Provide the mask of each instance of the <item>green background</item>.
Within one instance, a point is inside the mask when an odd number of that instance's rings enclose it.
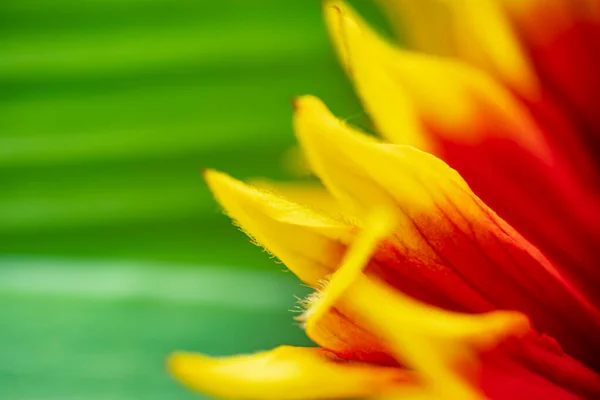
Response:
[[[183,399],[195,397],[172,381],[164,371],[164,358],[171,350],[184,349],[219,355],[267,349],[281,343],[309,344],[302,331],[293,323],[294,296],[306,293],[293,276],[246,240],[220,212],[199,176],[202,167],[218,168],[239,178],[262,177],[287,178],[281,157],[293,144],[290,100],[297,95],[312,93],[324,99],[337,115],[363,125],[366,119],[331,51],[318,1],[250,0],[4,0],[0,2],[0,399]],[[379,25],[382,19],[370,0],[352,2]]]

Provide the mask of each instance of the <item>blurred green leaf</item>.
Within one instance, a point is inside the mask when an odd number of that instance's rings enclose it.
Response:
[[[293,142],[290,99],[309,92],[324,99],[338,116],[364,126],[369,124],[337,62],[323,26],[319,1],[246,0],[0,0],[0,337],[0,399],[181,399],[194,398],[172,381],[163,369],[164,357],[175,348],[222,355],[270,348],[280,344],[309,344],[292,319],[293,296],[307,293],[291,274],[284,274],[262,250],[254,246],[224,217],[199,176],[203,167],[217,168],[243,179],[251,177],[289,178],[280,159]],[[382,22],[371,1],[354,2],[368,18]]]
[[[291,129],[291,97],[309,92],[323,97],[343,116],[362,116],[349,86],[336,63],[323,26],[318,2],[245,1],[89,0],[85,2],[68,1],[12,0],[0,3],[0,31],[4,40],[0,50],[0,183],[0,252],[10,254],[87,255],[95,257],[123,256],[150,259],[213,262],[226,253],[222,262],[265,266],[269,264],[229,227],[200,179],[199,169],[206,167],[220,168],[240,178],[259,176],[282,178],[281,155],[294,141]]]
[[[0,258],[0,327],[0,352],[3,361],[0,367],[0,396],[12,399],[160,399],[191,398],[171,380],[164,368],[165,358],[174,350],[197,351],[214,355],[248,352],[276,347],[284,337],[289,344],[304,345],[308,342],[288,311],[295,306],[292,293],[301,294],[305,292],[292,275],[273,272],[244,271],[221,267],[184,268],[174,265],[123,262],[119,263],[68,261],[59,259],[10,258]]]

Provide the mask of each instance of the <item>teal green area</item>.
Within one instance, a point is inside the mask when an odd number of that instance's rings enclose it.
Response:
[[[293,320],[294,296],[306,295],[306,289],[228,222],[211,197],[200,176],[202,168],[216,168],[243,179],[258,177],[289,179],[282,157],[295,144],[291,127],[291,98],[310,93],[323,98],[338,116],[362,126],[370,126],[330,48],[318,1],[241,0],[2,0],[0,10],[0,399],[181,399],[194,398],[170,379],[162,366],[170,350],[182,349],[222,355],[272,348],[279,343],[310,344]],[[369,0],[353,2],[368,18],[383,27],[383,19]]]
[[[309,345],[294,319],[295,300],[290,294],[304,295],[308,290],[300,288],[292,274],[227,268],[222,266],[204,266],[200,268],[184,268],[158,264],[123,262],[92,262],[22,258],[2,258],[0,274],[0,358],[0,398],[14,399],[190,399],[194,397],[170,378],[165,368],[165,357],[174,350],[197,351],[217,356],[274,348],[280,344]]]

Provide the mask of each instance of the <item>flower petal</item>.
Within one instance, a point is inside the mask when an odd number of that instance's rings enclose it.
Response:
[[[553,94],[561,101],[561,105],[569,110],[581,123],[582,130],[587,129],[587,134],[591,135],[597,146],[600,140],[600,120],[597,105],[600,101],[600,77],[597,73],[600,67],[597,55],[600,51],[600,4],[595,0],[502,0],[501,2],[512,18],[514,25],[523,39],[544,85],[552,90]]]
[[[312,235],[322,241],[332,241],[324,247],[307,247],[303,253],[304,257],[289,257],[298,248],[292,248],[275,255],[290,262],[289,267],[297,271],[299,266],[320,268],[329,257],[324,251],[335,243],[345,247],[349,239],[344,227],[339,232],[339,226],[322,216],[316,216],[297,205],[213,171],[207,171],[205,175],[211,187],[230,215],[241,223],[249,222],[239,211],[253,212],[256,217],[252,229],[258,232],[269,248],[280,250],[291,243],[286,235],[292,235],[303,243],[305,237]],[[285,377],[274,383],[266,369],[248,379],[243,369],[235,367],[246,358],[228,358],[221,364],[206,358],[194,356],[183,360],[173,373],[194,389],[220,397],[267,398],[260,391],[275,385],[274,392],[278,393],[279,387],[293,389],[295,384]],[[392,349],[364,320],[356,320],[356,313],[333,309],[325,314],[309,333],[311,337],[345,359],[372,361],[397,365],[394,361]],[[470,316],[448,318],[443,312],[437,311],[423,324],[421,307],[410,313],[394,306],[394,317],[398,314],[403,317],[403,323],[410,324],[421,333],[444,333],[455,339],[468,339],[464,343],[481,350],[481,346],[488,347],[494,344],[494,337],[501,338],[492,332],[501,332],[513,325],[510,321],[516,313],[508,313],[509,320],[484,317],[481,324],[472,324]],[[437,398],[429,388],[402,385],[402,394],[413,398],[430,399]],[[485,363],[483,377],[488,381],[497,374],[494,366]],[[326,263],[326,271],[334,271],[341,260],[341,256]],[[372,224],[365,224],[365,228],[372,227],[377,231],[379,225],[376,214]],[[529,381],[511,387],[522,391]],[[372,246],[358,247],[368,254],[372,251]],[[380,302],[373,298],[370,305],[379,309]],[[337,276],[348,282],[348,275],[343,273]],[[484,390],[496,382],[494,378],[484,386]],[[377,276],[377,270],[366,269],[368,273]],[[231,391],[243,387],[243,395]],[[279,364],[273,364],[274,369],[281,370]],[[536,383],[534,393],[540,393],[536,387],[542,384]],[[518,325],[524,320],[517,318]],[[357,243],[355,238],[350,243]],[[307,271],[300,271],[303,276]],[[356,250],[349,252],[356,254]]]
[[[530,93],[539,91],[537,77],[502,5],[496,0],[482,0],[474,4],[469,0],[423,0],[419,1],[407,0],[381,0],[382,5],[394,16],[394,20],[400,25],[404,25],[407,29],[402,31],[408,38],[409,45],[414,49],[432,54],[456,57],[491,73],[509,86],[522,93]],[[443,46],[436,43],[441,41],[445,42]]]
[[[245,232],[277,257],[304,282],[315,288],[319,288],[331,273],[337,269],[350,243],[353,243],[359,225],[337,221],[308,207],[303,206],[269,192],[248,185],[216,171],[209,170],[204,173],[206,181],[215,196],[226,212]],[[333,310],[311,336],[314,341],[343,358],[389,364],[394,364],[393,360],[382,346],[381,341],[362,327]]]
[[[205,175],[210,186],[229,214],[241,224],[248,224],[247,212],[255,216],[250,225],[252,230],[245,226],[248,233],[256,237],[301,276],[315,276],[313,286],[319,287],[321,282],[341,264],[345,258],[361,263],[374,251],[373,257],[365,268],[369,277],[390,277],[389,269],[399,268],[385,257],[392,243],[374,245],[373,238],[380,238],[387,230],[380,231],[380,218],[386,214],[371,214],[372,220],[367,219],[357,226],[345,225],[273,195],[213,171],[207,171]],[[368,361],[397,366],[396,357],[405,362],[373,326],[356,312],[336,306],[325,313],[310,312],[304,316],[321,318],[307,328],[307,333],[317,342],[344,359]],[[433,312],[431,319],[420,320],[427,315],[421,305],[411,313],[394,306],[393,318],[400,314],[404,325],[408,324],[426,338],[432,332],[436,335],[441,333],[479,351],[494,345],[499,333],[512,326],[511,319],[519,314],[492,314],[473,324],[471,316],[458,316],[440,310]],[[584,394],[593,393],[596,376],[575,364],[564,363],[564,358],[555,356],[559,362],[534,354],[524,360],[519,359],[519,372],[524,362],[534,363],[536,377],[523,381],[517,376],[508,376],[516,382],[511,388],[527,393],[543,393],[557,395],[562,389],[541,376],[548,376],[560,383]],[[484,391],[492,393],[505,387],[496,385],[496,377],[507,379],[506,372],[497,369],[495,362],[483,364]],[[360,270],[350,264],[350,274],[341,272],[342,285],[336,283],[336,277],[325,289],[338,287],[334,302],[341,298]],[[411,290],[418,298],[427,297],[427,284],[392,280],[400,288]],[[440,398],[431,392],[431,388],[419,386],[404,394],[424,399]],[[452,272],[434,269],[433,278],[436,274],[443,282]],[[413,258],[399,267],[403,269],[413,268],[419,254],[413,254]],[[299,249],[290,237],[298,239],[298,243],[308,245],[306,249]],[[311,304],[331,305],[333,301],[317,303],[321,296],[314,298]],[[369,306],[379,309],[380,302],[374,299]],[[360,236],[365,236],[367,245],[360,245]],[[349,251],[345,249],[355,244],[359,246]],[[453,352],[447,356],[454,358],[460,355]],[[450,280],[451,289],[456,290],[457,286]],[[522,376],[530,376],[531,372],[523,371]],[[458,364],[469,363],[468,358]],[[332,254],[328,254],[329,249],[336,249]],[[205,391],[211,388],[198,387]],[[299,106],[305,102],[300,98]],[[311,243],[322,243],[312,247]],[[560,354],[553,349],[552,354]],[[470,309],[467,303],[463,308]],[[443,351],[438,355],[445,356]],[[412,304],[409,298],[407,304]]]
[[[471,315],[451,313],[421,304],[375,280],[370,279],[356,271],[353,261],[370,257],[376,247],[374,243],[359,241],[358,246],[351,248],[350,255],[333,277],[318,301],[314,302],[309,312],[307,324],[307,332],[310,336],[321,323],[321,316],[327,315],[334,304],[341,308],[346,315],[358,315],[364,324],[380,335],[399,360],[406,363],[422,376],[427,390],[429,390],[432,398],[446,398],[477,399],[482,398],[476,385],[468,381],[460,367],[477,362],[474,352],[496,346],[498,341],[511,334],[521,335],[529,329],[528,321],[524,316],[513,312],[495,312],[484,315]],[[330,295],[331,291],[335,292],[335,302],[339,301],[341,305],[335,304]]]
[[[384,48],[369,45],[375,40],[370,40],[368,47],[364,40],[359,43],[365,43],[365,49],[368,53],[353,51],[346,45],[348,36],[357,32],[346,28],[345,19],[360,21],[359,16],[341,2],[331,1],[325,3],[325,17],[331,35],[336,45],[336,49],[348,74],[352,76],[357,89],[363,99],[374,99],[373,103],[363,101],[367,110],[373,119],[379,132],[389,140],[400,143],[409,144],[424,150],[431,150],[432,142],[424,133],[416,116],[412,99],[402,90],[395,90],[395,95],[390,95],[389,89],[397,86],[392,76],[378,69],[373,69],[373,57],[382,57],[385,53]],[[369,31],[363,30],[364,35],[371,35]]]
[[[531,60],[528,49],[522,45],[519,32],[515,27],[506,8],[510,5],[510,1],[487,0],[478,1],[476,5],[470,0],[424,0],[420,1],[404,0],[380,0],[382,4],[402,32],[400,37],[407,37],[411,48],[430,54],[456,58],[466,62],[487,72],[510,89],[529,111],[536,122],[544,131],[546,139],[554,152],[561,155],[569,164],[584,184],[597,188],[598,175],[596,171],[599,160],[594,160],[595,155],[584,135],[578,134],[577,124],[563,107],[558,103],[552,87],[538,77],[535,63]],[[517,0],[511,5],[518,9],[532,7],[532,2]],[[591,10],[593,0],[574,0],[569,3],[588,2]],[[596,12],[600,11],[600,7],[596,4]],[[525,10],[521,9],[521,13],[528,15]]]
[[[541,133],[532,122],[525,111],[500,84],[478,69],[459,61],[401,50],[384,41],[348,7],[335,1],[326,11],[326,20],[340,57],[350,74],[366,109],[373,118],[378,131],[384,136],[392,140],[405,134],[424,143],[427,147],[423,148],[420,143],[406,140],[396,142],[415,146],[424,150],[439,150],[436,135],[445,135],[445,139],[456,139],[469,144],[478,144],[489,134],[484,129],[499,123],[504,129],[501,133],[541,158],[549,157],[548,150]],[[399,112],[401,122],[417,116],[419,129],[408,123],[401,125],[397,121]],[[435,135],[421,127],[423,120],[428,124],[436,124]],[[479,118],[472,118],[478,113],[485,113]],[[411,129],[417,129],[421,132],[412,133]]]
[[[308,207],[321,212],[327,215],[337,216],[348,215],[348,212],[340,209],[340,205],[336,201],[321,184],[312,182],[275,182],[264,179],[255,179],[248,182],[253,186],[267,191],[280,196],[294,202]]]
[[[389,16],[389,18],[399,37],[403,39],[411,47],[427,53],[453,57],[456,53],[456,42],[453,33],[456,21],[453,17],[451,6],[447,0],[423,0],[419,1],[405,0],[379,0],[379,2]],[[332,1],[328,3],[333,5],[337,3]]]
[[[396,211],[397,229],[391,243],[396,250],[386,258],[379,251],[374,258],[389,269],[408,269],[423,265],[424,276],[436,275],[430,271],[437,269],[438,279],[432,278],[429,283],[439,285],[439,291],[448,295],[465,310],[478,311],[495,308],[520,310],[530,316],[535,327],[557,338],[572,355],[591,362],[590,348],[599,346],[595,338],[600,332],[600,313],[564,279],[536,248],[532,246],[474,195],[456,172],[434,157],[409,147],[382,144],[351,129],[342,122],[334,118],[318,99],[304,96],[297,103],[294,125],[300,142],[313,169],[328,189],[343,202],[354,205],[360,216],[376,207]],[[460,290],[444,285],[441,274],[460,277],[467,296]]]
[[[334,270],[345,248],[342,242],[349,242],[353,235],[351,226],[345,222],[332,219],[309,208],[291,202],[274,194],[245,184],[217,171],[207,170],[204,174],[205,180],[216,198],[225,210],[247,234],[268,250],[273,253],[302,280],[313,287],[317,287],[320,281]]]
[[[577,399],[577,395],[595,399],[600,393],[600,376],[567,356],[556,345],[546,346],[533,332],[515,344],[511,352],[506,349],[489,354],[499,341],[504,341],[507,336],[522,336],[529,328],[527,318],[515,312],[497,312],[475,315],[467,315],[448,312],[421,304],[392,289],[360,274],[354,273],[355,269],[351,263],[344,263],[334,275],[308,314],[307,332],[312,338],[314,331],[330,321],[321,320],[321,316],[330,316],[328,308],[333,307],[334,303],[321,300],[328,297],[328,291],[332,289],[340,294],[336,298],[341,304],[334,304],[347,315],[357,315],[361,322],[382,338],[385,351],[395,354],[399,361],[405,362],[423,376],[424,392],[430,391],[431,398],[478,398],[479,387],[491,398],[527,399],[531,395],[555,399]],[[465,366],[481,364],[483,368],[481,377],[465,375]],[[375,250],[374,246],[360,246],[348,252],[354,254],[346,258],[355,259],[356,252],[363,252],[363,258]],[[344,318],[341,313],[338,318],[343,325]],[[485,357],[477,359],[483,351]],[[349,276],[345,268],[351,271]]]
[[[532,371],[540,375],[544,376],[550,381],[566,389],[570,392],[586,398],[595,398],[600,397],[600,375],[567,355],[563,351],[553,338],[543,335],[538,335],[532,333],[512,349],[513,358]]]
[[[331,281],[327,284],[327,290],[321,294],[318,300],[318,307],[313,307],[306,328],[309,335],[312,330],[311,321],[320,320],[329,309],[333,308],[343,294],[347,291],[349,286],[361,276],[372,258],[380,242],[391,235],[394,231],[396,223],[394,214],[391,210],[387,210],[380,208],[374,208],[367,216],[363,228],[354,239],[352,244],[346,252],[340,266],[335,273],[335,280]]]
[[[509,358],[500,356],[489,359],[483,358],[480,382],[482,389],[488,399],[524,400],[537,399],[568,400],[579,400],[585,398],[594,398],[600,393],[596,392],[590,397],[581,397],[577,391],[571,391],[569,387],[564,387],[534,370],[532,370]]]
[[[342,359],[373,363],[381,365],[399,366],[398,362],[389,346],[380,338],[376,336],[368,326],[358,321],[354,315],[344,313],[336,308],[323,311],[323,315],[319,320],[312,319],[314,322],[306,332],[310,339],[320,346],[332,352]],[[310,316],[314,301],[318,301],[318,292],[302,302],[308,310],[296,319],[304,323]]]
[[[342,299],[342,308],[350,310],[345,312],[358,314],[378,334],[387,342],[398,358],[416,371],[423,380],[425,386],[430,390],[433,398],[462,399],[481,399],[477,382],[471,375],[471,369],[478,365],[477,352],[491,349],[507,337],[513,335],[521,335],[527,331],[529,326],[526,318],[518,313],[510,312],[494,312],[482,315],[455,314],[421,304],[375,281],[362,277],[350,286]]]
[[[176,353],[171,356],[168,363],[169,369],[173,375],[191,389],[216,397],[230,399],[283,400],[360,398],[382,396],[406,387],[415,386],[413,374],[398,368],[370,365],[339,360],[333,354],[319,348],[300,348],[288,346],[281,346],[270,351],[247,355],[219,358],[212,358],[201,354],[185,353]]]
[[[600,294],[595,289],[600,283],[600,274],[595,264],[600,257],[600,211],[597,198],[577,177],[566,163],[555,155],[527,110],[505,89],[489,76],[473,67],[458,61],[411,53],[394,48],[380,39],[349,10],[337,5],[329,13],[338,15],[337,19],[328,18],[334,38],[368,112],[383,135],[398,143],[414,145],[438,155],[459,171],[483,200],[554,260],[558,268],[600,305]]]

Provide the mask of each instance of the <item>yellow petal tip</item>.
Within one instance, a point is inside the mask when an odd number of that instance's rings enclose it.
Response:
[[[322,9],[326,20],[328,24],[334,19],[338,19],[347,15],[347,14],[353,12],[349,8],[343,1],[335,0],[326,0],[322,2]]]
[[[272,350],[251,354],[228,357],[212,358],[200,354],[184,353],[173,353],[168,360],[168,367],[172,374],[189,388],[210,396],[227,399],[266,400],[344,398],[358,398],[373,397],[412,383],[412,375],[400,369],[366,365],[361,363],[343,362],[330,353],[319,348],[301,348],[289,346],[281,346]]]
[[[179,376],[184,374],[186,361],[185,361],[190,355],[184,352],[172,352],[168,357],[166,363],[167,369],[175,376]]]
[[[353,61],[350,53],[351,47],[349,42],[357,40],[356,35],[370,33],[368,26],[354,10],[343,2],[335,0],[324,2],[323,9],[324,19],[335,48],[342,63],[347,72],[351,75]]]
[[[354,137],[358,140],[363,140],[366,142],[373,142],[375,139],[362,134],[334,116],[321,99],[311,95],[306,95],[297,98],[295,103],[294,124],[295,132],[300,142],[303,143],[306,139],[319,140],[321,144],[325,141],[331,144],[347,138]]]
[[[299,122],[307,121],[308,118],[315,122],[319,122],[328,126],[335,126],[338,122],[334,116],[331,113],[325,104],[317,97],[310,95],[305,95],[296,98],[294,102],[294,123],[296,127]],[[301,134],[306,133],[303,131],[296,130],[296,134]],[[314,129],[307,133],[317,133]]]
[[[214,360],[200,354],[181,352],[175,352],[169,355],[166,364],[168,370],[171,374],[174,377],[185,385],[196,391],[207,392],[211,391],[207,384],[209,377],[205,374],[206,370],[210,367]]]
[[[261,200],[261,191],[236,179],[224,173],[210,169],[205,169],[203,173],[204,180],[216,199],[230,216],[236,218],[242,209],[241,207],[261,208],[258,207]]]
[[[308,152],[322,141],[325,140],[329,141],[341,125],[340,121],[336,119],[322,101],[315,96],[308,95],[297,98],[295,102],[294,125],[294,129],[297,137],[304,149],[310,163],[311,158]]]
[[[208,186],[212,191],[214,187],[218,187],[225,182],[234,180],[226,174],[212,169],[202,169],[202,176]]]

